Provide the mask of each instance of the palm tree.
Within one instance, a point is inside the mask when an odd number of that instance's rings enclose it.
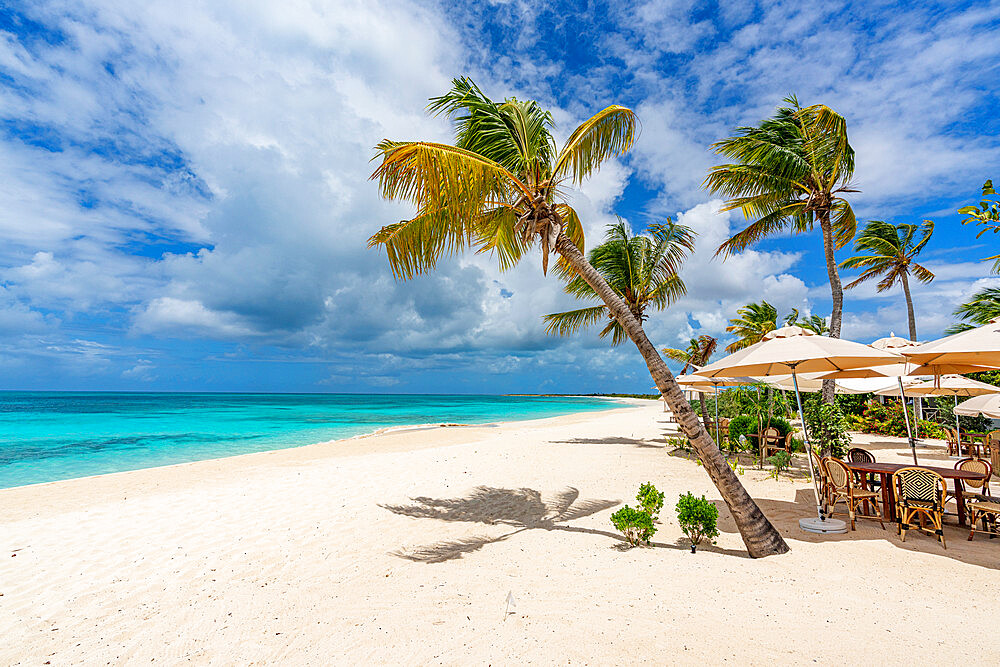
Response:
[[[760,303],[751,303],[737,310],[737,317],[730,320],[730,326],[725,327],[727,332],[735,334],[737,339],[726,348],[726,352],[732,353],[761,341],[765,334],[776,329],[778,316],[776,308],[763,299]],[[792,315],[797,316],[799,312],[795,311]]]
[[[430,101],[429,110],[452,118],[458,138],[455,145],[418,141],[382,141],[377,148],[381,162],[373,174],[383,198],[407,200],[416,206],[416,217],[383,227],[369,239],[369,246],[383,246],[395,277],[404,280],[433,269],[440,259],[471,247],[494,254],[502,270],[515,265],[538,238],[541,246],[543,274],[547,268],[549,251],[555,250],[566,271],[575,271],[599,295],[641,353],[655,383],[731,511],[751,557],[787,552],[787,545],[740,483],[712,438],[707,433],[631,310],[582,254],[583,234],[577,214],[561,197],[560,185],[565,182],[580,183],[596,171],[605,160],[626,153],[633,144],[637,119],[631,110],[613,104],[576,127],[562,147],[557,149],[552,133],[552,116],[535,102],[510,98],[498,103],[491,100],[469,79],[455,79],[451,91]]]
[[[857,191],[849,186],[854,169],[854,152],[849,144],[845,119],[824,105],[801,107],[794,95],[784,100],[791,106],[779,108],[774,116],[755,126],[738,128],[736,135],[712,144],[717,153],[732,159],[734,163],[713,167],[704,183],[708,189],[727,198],[722,211],[740,209],[751,223],[718,247],[717,253],[727,257],[765,238],[788,231],[799,233],[811,231],[817,221],[821,231],[832,299],[829,336],[839,338],[842,324],[843,292],[834,253],[853,239],[857,227],[853,210],[843,195]],[[833,401],[834,382],[824,382],[823,399],[829,403]]]
[[[647,318],[646,310],[650,307],[661,310],[686,293],[686,287],[678,272],[681,263],[694,248],[695,231],[668,219],[667,224],[650,225],[650,236],[632,236],[624,220],[609,226],[605,242],[590,251],[588,260],[616,294],[623,300],[634,317],[641,323]],[[606,305],[602,304],[565,312],[546,315],[543,319],[548,323],[546,333],[567,336],[577,332],[582,327],[607,322],[598,336],[602,338],[612,334],[612,345],[619,345],[628,339],[628,334]],[[577,275],[566,284],[565,291],[581,299],[600,301],[598,294],[581,276]]]
[[[855,252],[864,252],[868,254],[852,257],[842,262],[840,267],[850,269],[863,269],[863,273],[846,287],[852,288],[876,277],[882,277],[877,286],[877,292],[884,292],[898,283],[902,285],[907,308],[910,340],[917,341],[916,325],[909,283],[910,274],[921,282],[928,283],[936,276],[914,260],[930,239],[934,229],[934,222],[925,219],[921,225],[905,224],[893,225],[884,221],[872,220],[866,226],[855,242]]]
[[[1000,287],[990,287],[978,292],[968,301],[960,305],[953,313],[965,322],[955,324],[946,330],[946,334],[952,334],[987,324],[994,319],[1000,316]]]
[[[708,335],[702,335],[696,338],[691,338],[686,349],[665,348],[661,351],[670,359],[683,363],[681,374],[685,374],[689,368],[696,370],[701,367],[707,365],[717,349],[717,339]],[[703,422],[707,424],[708,418],[704,392],[699,392],[699,405]]]
[[[983,227],[976,236],[977,240],[987,232],[1000,233],[1000,197],[994,188],[992,180],[988,179],[982,187],[981,200],[978,206],[974,205],[959,208],[957,212],[968,217],[962,220],[962,224],[973,224]],[[994,261],[991,269],[993,273],[1000,273],[1000,254],[985,258],[983,261]]]
[[[796,318],[793,324],[800,327],[812,331],[818,335],[828,335],[830,330],[826,318],[814,314],[802,320]]]

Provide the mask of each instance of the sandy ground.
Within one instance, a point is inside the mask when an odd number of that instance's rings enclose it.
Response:
[[[1000,643],[989,637],[1000,605],[1000,540],[966,541],[967,532],[949,527],[947,551],[929,537],[913,534],[902,544],[893,529],[863,519],[855,533],[832,537],[808,536],[797,529],[797,519],[811,513],[812,491],[802,476],[776,480],[750,469],[741,478],[792,546],[790,554],[751,561],[725,509],[717,544],[691,554],[672,514],[676,496],[686,491],[720,497],[700,467],[663,445],[665,422],[658,404],[636,402],[639,407],[488,427],[435,429],[0,491],[0,664],[521,664],[912,663],[933,658],[1000,663]],[[623,549],[608,516],[649,480],[668,494],[662,523],[651,548]],[[868,440],[881,461],[906,461],[898,440]],[[931,446],[920,455],[950,466],[940,446]]]

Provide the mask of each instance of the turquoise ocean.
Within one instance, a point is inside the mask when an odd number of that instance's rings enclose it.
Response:
[[[450,395],[278,394],[175,393],[0,392],[0,488],[294,447],[370,433],[382,428],[434,423],[482,424],[500,421],[524,420],[621,407],[622,403],[609,399],[587,398]]]

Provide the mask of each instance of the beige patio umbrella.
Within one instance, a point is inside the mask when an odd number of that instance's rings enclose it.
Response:
[[[955,415],[972,416],[976,416],[980,415],[989,418],[1000,419],[1000,394],[985,394],[974,397],[957,404],[954,409]]]
[[[985,325],[900,351],[909,361],[917,366],[913,374],[925,374],[942,375],[952,373],[974,372],[983,370],[1000,368],[1000,318],[995,318]]]
[[[771,331],[759,342],[702,368],[697,373],[703,377],[766,376],[791,374],[807,449],[810,454],[809,467],[817,508],[817,519],[800,519],[800,528],[810,532],[828,533],[847,531],[843,521],[827,519],[823,510],[811,457],[812,449],[805,423],[797,374],[802,373],[825,373],[899,363],[904,360],[898,354],[847,340],[821,336],[800,327],[788,326]]]
[[[1000,393],[1000,387],[955,374],[941,376],[932,381],[928,381],[908,386],[906,390],[910,396],[953,396],[956,409],[958,405],[958,396],[968,397]],[[956,414],[956,427],[959,443],[961,442],[960,435],[960,426],[957,411]]]

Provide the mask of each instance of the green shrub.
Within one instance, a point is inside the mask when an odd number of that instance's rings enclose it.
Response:
[[[936,438],[941,439],[945,439],[945,433],[942,426],[934,422],[926,420],[918,420],[919,432],[920,437]]]
[[[842,458],[852,443],[851,438],[847,431],[848,427],[847,421],[837,404],[825,404],[817,397],[812,397],[804,404],[804,415],[809,437],[813,446],[822,453]]]
[[[653,521],[657,521],[659,512],[663,508],[665,494],[659,491],[650,483],[646,483],[641,486],[636,498],[642,510],[649,514]]]
[[[643,542],[648,544],[656,529],[653,524],[653,519],[648,513],[641,509],[634,509],[626,505],[612,514],[611,520],[615,528],[624,534],[625,538],[631,545],[636,546]]]
[[[729,431],[729,438],[731,442],[737,442],[740,435],[744,435],[749,440],[751,440],[750,436],[755,436],[758,434],[759,424],[757,418],[751,415],[740,415],[730,420]],[[788,433],[792,431],[792,426],[786,419],[772,415],[769,424],[765,415],[764,422],[765,427],[770,426],[777,428],[781,436],[785,437]]]
[[[789,467],[791,460],[791,455],[788,453],[783,451],[779,451],[766,459],[773,467],[770,475],[777,480],[779,474],[784,471]]]
[[[687,535],[694,545],[699,544],[703,538],[712,539],[719,534],[717,527],[718,511],[717,507],[703,496],[699,499],[689,492],[680,496],[675,508],[680,526],[685,535]]]

